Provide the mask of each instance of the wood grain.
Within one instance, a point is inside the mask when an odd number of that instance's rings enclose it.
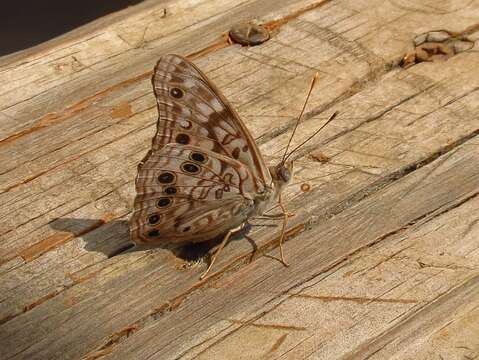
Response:
[[[370,358],[456,358],[477,356],[478,257],[479,129],[479,78],[477,46],[442,62],[421,63],[403,70],[398,63],[411,49],[414,36],[437,29],[466,34],[472,42],[478,38],[479,1],[438,1],[432,2],[328,1],[206,1],[186,2],[174,1],[149,1],[23,53],[0,59],[0,69],[4,85],[0,91],[0,325],[1,359],[150,358]],[[165,249],[125,251],[129,246],[127,221],[132,205],[137,162],[145,155],[155,130],[156,107],[149,79],[156,58],[170,51],[190,56],[226,95],[244,119],[268,161],[273,163],[280,158],[302,105],[311,75],[319,70],[320,78],[294,142],[307,138],[334,110],[340,113],[335,121],[296,154],[295,178],[286,195],[287,208],[297,215],[290,220],[285,248],[291,267],[285,268],[274,259],[279,233],[274,221],[255,220],[247,238],[240,234],[227,246],[209,278],[198,282],[206,262],[189,263]],[[223,34],[236,22],[255,18],[272,31],[271,40],[255,48],[229,44]],[[314,160],[318,151],[328,160]]]

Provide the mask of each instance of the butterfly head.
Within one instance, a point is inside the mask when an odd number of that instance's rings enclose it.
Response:
[[[282,162],[275,166],[270,167],[270,172],[276,189],[281,190],[287,185],[289,184],[293,177],[293,161],[288,161],[284,163]]]

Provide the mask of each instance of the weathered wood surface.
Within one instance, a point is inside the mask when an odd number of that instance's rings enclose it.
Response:
[[[0,92],[0,359],[41,359],[110,358],[114,359],[233,358],[408,358],[471,359],[479,356],[479,136],[479,57],[476,46],[445,61],[421,63],[405,69],[397,65],[411,49],[414,36],[437,29],[466,34],[472,43],[479,37],[479,1],[285,1],[149,1],[31,50],[0,59],[2,86]],[[277,254],[278,228],[254,225],[247,237],[239,236],[226,247],[210,278],[197,281],[206,264],[189,265],[166,250],[122,252],[128,244],[127,220],[132,204],[137,162],[144,156],[154,132],[157,113],[149,79],[156,58],[170,51],[190,56],[221,89],[239,111],[269,161],[277,161],[301,107],[311,75],[319,70],[321,77],[295,142],[307,137],[336,109],[340,116],[302,151],[295,164],[297,178],[286,194],[288,209],[297,215],[289,223],[286,251],[291,266],[287,269],[269,256]],[[248,48],[228,44],[222,35],[236,21],[258,19],[272,31],[272,38],[260,46]],[[310,191],[301,191],[301,184],[309,184]]]

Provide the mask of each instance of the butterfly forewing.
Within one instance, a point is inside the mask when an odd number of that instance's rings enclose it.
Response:
[[[153,86],[157,100],[159,113],[158,130],[152,145],[153,150],[158,149],[168,143],[190,144],[219,153],[232,158],[236,159],[246,165],[257,179],[264,183],[268,183],[271,179],[270,174],[253,139],[237,114],[217,88],[195,66],[185,59],[176,55],[166,55],[159,60],[155,69],[153,77]]]

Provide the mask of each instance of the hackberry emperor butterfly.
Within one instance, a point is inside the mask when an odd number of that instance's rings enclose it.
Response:
[[[279,165],[267,167],[252,136],[238,115],[219,91],[195,65],[178,55],[166,55],[159,60],[154,70],[152,81],[157,101],[159,116],[156,134],[152,141],[152,148],[138,166],[136,181],[137,195],[134,202],[134,210],[130,223],[131,240],[138,244],[179,244],[208,241],[221,235],[226,234],[207,271],[233,232],[238,231],[248,219],[262,214],[280,200],[281,192],[292,179],[293,163],[287,161],[286,153]],[[280,239],[281,256],[284,263]],[[285,220],[284,208],[280,202]]]

